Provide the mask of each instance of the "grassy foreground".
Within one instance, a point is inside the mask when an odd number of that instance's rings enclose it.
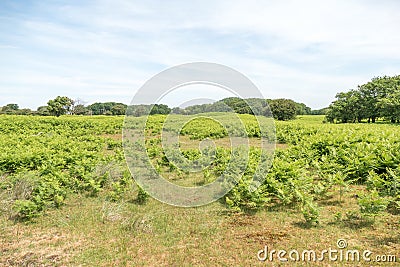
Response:
[[[137,188],[130,179],[124,164],[121,143],[122,117],[104,117],[82,118],[71,117],[51,118],[38,118],[3,116],[0,119],[2,127],[1,138],[2,150],[0,166],[1,170],[0,265],[11,266],[236,266],[295,265],[299,266],[368,265],[396,266],[396,263],[330,261],[326,259],[320,262],[306,261],[280,263],[276,258],[272,262],[262,262],[257,259],[257,252],[267,246],[271,250],[312,250],[337,249],[337,239],[344,239],[348,245],[347,249],[372,250],[371,259],[376,260],[375,256],[397,256],[397,265],[400,260],[400,219],[397,213],[384,210],[366,217],[361,213],[359,200],[364,193],[369,194],[378,187],[371,189],[366,181],[378,175],[386,178],[384,170],[396,170],[396,147],[399,139],[399,126],[358,124],[350,125],[332,125],[322,124],[322,117],[300,117],[297,121],[277,123],[277,137],[281,144],[277,146],[277,166],[289,161],[285,154],[297,157],[291,168],[308,169],[307,173],[317,183],[334,170],[349,179],[360,178],[357,182],[326,186],[326,192],[318,198],[313,187],[313,200],[319,207],[318,225],[307,223],[295,201],[285,204],[283,200],[286,195],[272,195],[276,200],[268,203],[256,212],[231,211],[223,201],[196,208],[181,208],[165,205],[151,198],[141,203]],[[198,145],[197,138],[191,138],[190,129],[186,129],[188,134],[182,138],[182,149],[192,149]],[[219,131],[216,143],[223,147],[227,147],[226,137]],[[380,159],[386,153],[394,158]],[[307,136],[312,136],[313,140],[306,144]],[[399,193],[395,187],[394,197]]]
[[[143,207],[130,202],[118,203],[109,203],[100,197],[90,198],[79,196],[69,199],[63,209],[53,210],[30,224],[13,223],[3,218],[1,222],[1,264],[7,266],[68,266],[215,266],[262,266],[266,264],[258,261],[256,253],[266,245],[272,249],[312,249],[319,251],[330,248],[336,249],[337,239],[345,239],[352,249],[369,249],[377,255],[395,255],[399,250],[398,218],[391,216],[380,217],[373,226],[349,222],[345,223],[337,222],[330,217],[337,210],[357,208],[349,193],[345,206],[337,207],[334,200],[324,204],[326,209],[322,217],[323,223],[320,227],[306,228],[302,223],[299,212],[295,210],[272,210],[251,215],[226,213],[226,208],[217,203],[199,208],[185,209],[168,206],[152,200]],[[299,262],[298,266],[314,266],[315,262]],[[322,266],[331,266],[336,264],[327,260],[318,264]],[[355,262],[337,264],[342,265],[354,266]],[[381,265],[388,266],[389,262]]]

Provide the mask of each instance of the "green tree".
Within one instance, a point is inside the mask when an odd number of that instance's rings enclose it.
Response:
[[[173,109],[172,107],[171,113],[174,114],[184,114],[184,110],[182,108],[178,107],[174,107]]]
[[[313,110],[311,111],[311,115],[327,115],[329,109],[328,107],[326,108],[319,109],[317,110]]]
[[[362,96],[364,103],[364,111],[368,120],[374,122],[379,117],[383,117],[384,107],[381,102],[391,97],[396,96],[396,92],[400,91],[400,76],[395,76],[391,77],[387,76],[373,78],[370,82],[369,82],[359,87],[359,90]]]
[[[296,103],[296,114],[299,115],[307,115],[311,114],[311,108],[307,106],[303,103]]]
[[[394,89],[392,93],[391,91],[387,96],[388,97],[379,100],[378,105],[381,111],[381,115],[386,119],[391,121],[392,123],[399,122],[400,122],[400,90],[395,91]]]
[[[38,107],[36,114],[42,116],[49,116],[51,115],[48,109],[48,106],[42,106]]]
[[[22,108],[24,109],[19,109],[15,111],[15,114],[20,115],[32,115],[33,113],[31,109],[27,108]]]
[[[337,120],[343,123],[352,122],[358,121],[359,123],[363,118],[365,113],[363,107],[361,96],[359,91],[354,90],[350,90],[352,91],[339,93],[336,96],[336,100],[329,106],[329,110],[327,114],[328,121],[332,121]]]
[[[70,112],[74,102],[73,100],[65,96],[58,96],[53,100],[49,100],[47,104],[48,106],[48,111],[49,111],[51,115],[57,116],[57,117],[68,113]]]
[[[157,114],[165,114],[165,115],[170,113],[171,111],[171,110],[167,105],[163,104],[154,104],[152,107],[151,112],[150,110],[150,115]]]
[[[279,120],[288,120],[295,119],[296,117],[296,104],[293,100],[287,99],[276,99],[274,100],[270,100],[269,103],[270,108],[274,117],[275,118]]]
[[[72,114],[75,115],[87,115],[89,111],[83,104],[77,104],[79,105],[75,105],[72,110]]]
[[[99,115],[103,114],[103,110],[104,108],[102,103],[95,102],[97,103],[92,104],[87,107],[92,113],[94,115]]]
[[[246,101],[251,108],[253,114],[256,115],[266,115],[266,110],[268,110],[268,104],[266,99],[254,98],[250,98],[246,99]]]
[[[18,104],[7,104],[7,105],[2,107],[1,112],[1,113],[8,114],[12,114],[16,113],[16,112],[19,108]]]
[[[95,103],[90,105],[86,108],[91,112],[92,115],[124,115],[126,111],[127,107],[128,106],[122,103],[111,102],[107,102],[103,103],[97,102]],[[131,105],[128,112],[133,113],[134,111],[133,105],[132,107]]]
[[[124,115],[126,113],[127,105],[119,103],[116,103],[111,109],[112,114],[115,115]]]
[[[253,113],[252,110],[249,105],[244,99],[236,97],[230,97],[222,100],[223,104],[224,103],[232,109],[233,109],[235,113],[242,114],[251,114]]]
[[[399,121],[400,119],[399,112],[400,114],[400,75],[391,77],[387,76],[373,78],[370,82],[359,86],[357,90],[351,90],[348,92],[337,93],[336,100],[330,105],[326,115],[327,120],[331,122],[337,121],[345,123],[358,121],[359,122],[364,119],[374,123],[379,118],[384,118],[393,122]]]

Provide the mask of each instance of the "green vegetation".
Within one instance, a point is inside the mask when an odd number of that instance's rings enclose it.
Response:
[[[256,252],[268,245],[275,245],[279,248],[299,248],[321,250],[335,246],[336,239],[345,238],[352,247],[372,250],[376,254],[396,255],[400,248],[400,190],[400,126],[394,123],[400,122],[400,76],[390,77],[377,77],[355,90],[337,95],[337,99],[328,108],[314,111],[303,104],[286,99],[227,98],[213,103],[172,109],[162,104],[129,106],[116,102],[98,103],[86,106],[80,101],[60,96],[34,111],[19,108],[18,104],[9,104],[1,108],[0,125],[0,259],[0,265],[22,266],[85,265],[114,266],[159,265],[208,265],[211,261],[217,265],[239,265],[248,266],[257,264]],[[151,198],[148,187],[136,185],[126,165],[125,156],[148,162],[133,150],[124,153],[122,139],[137,131],[142,131],[145,124],[145,141],[132,143],[145,149],[155,174],[159,174],[172,183],[187,187],[207,185],[222,176],[225,186],[234,185],[233,189],[214,203],[202,207],[186,209],[165,205]],[[177,143],[163,142],[173,135],[178,135]],[[270,151],[276,141],[276,151]],[[138,168],[134,175],[142,175]],[[330,124],[325,121],[343,123]],[[116,116],[126,114],[130,117]]]
[[[167,105],[163,104],[146,105],[142,104],[144,105],[130,105],[127,109],[127,110],[126,114],[129,116],[133,116],[138,117],[146,115],[164,114],[164,115],[168,114],[172,111],[171,110]]]
[[[232,111],[239,114],[263,115],[269,117],[274,116],[275,119],[282,120],[288,120],[295,119],[296,115],[307,115],[312,114],[312,110],[303,103],[297,103],[289,99],[265,99],[253,98],[243,99],[236,97],[229,97],[210,104],[195,105],[184,108],[186,109],[175,108],[171,111],[175,114],[191,115],[195,114],[211,112],[228,112]]]
[[[228,135],[249,139],[250,148],[248,162],[244,166],[239,156],[234,165],[244,169],[244,175],[230,192],[218,202],[199,208],[185,209],[167,206],[152,199],[145,190],[136,186],[125,165],[121,137],[123,117],[98,116],[86,117],[71,116],[43,117],[0,116],[1,133],[0,140],[0,187],[2,242],[5,246],[0,263],[11,262],[17,266],[29,262],[54,265],[125,265],[156,264],[179,265],[186,263],[201,265],[212,260],[221,265],[235,264],[250,265],[257,263],[256,252],[266,245],[274,244],[278,247],[314,248],[322,250],[334,246],[336,239],[345,237],[364,249],[370,249],[377,253],[392,253],[400,248],[400,240],[395,231],[399,227],[400,199],[400,135],[399,126],[394,124],[323,124],[323,116],[299,116],[294,121],[275,121],[277,144],[272,167],[256,191],[249,190],[258,173],[256,169],[260,161],[266,162],[260,146],[260,137],[271,139],[272,129],[259,127],[255,116],[248,114],[239,115],[245,126],[242,132],[225,113],[213,113],[213,119],[195,116],[180,130],[176,127],[191,117],[179,115],[168,116],[170,121],[164,128],[165,133],[180,131],[180,151],[188,160],[198,160],[205,151],[198,145],[207,138],[217,145],[213,165],[195,174],[182,171],[166,158],[161,143],[160,134],[167,117],[163,115],[152,115],[147,120],[146,145],[151,160],[157,171],[172,182],[184,186],[200,186],[211,182],[223,172],[233,155],[241,147],[232,147]],[[130,127],[135,128],[145,117],[132,118]],[[37,241],[37,249],[28,256],[29,247],[24,246]],[[58,237],[60,241],[52,238],[42,239],[46,232]],[[167,257],[162,260],[151,252],[158,251]],[[19,242],[12,238],[15,231],[19,232]],[[269,120],[263,116],[258,116],[258,120]]]
[[[305,221],[312,224],[317,224],[319,212],[318,201],[329,197],[332,191],[338,191],[340,203],[344,194],[352,184],[362,185],[375,196],[371,201],[359,196],[360,216],[365,215],[366,220],[370,214],[385,211],[387,206],[393,207],[392,212],[399,213],[399,193],[396,189],[399,183],[400,146],[398,126],[392,126],[383,124],[370,126],[356,125],[337,125],[321,124],[322,117],[318,116],[313,120],[309,117],[304,117],[294,122],[277,122],[277,138],[279,142],[291,145],[286,149],[277,151],[272,168],[268,174],[264,183],[254,192],[249,192],[249,186],[255,174],[254,168],[259,160],[260,152],[256,146],[250,152],[249,162],[245,174],[236,187],[223,200],[231,209],[244,211],[257,210],[278,205],[291,206],[295,205],[302,211]],[[266,131],[251,127],[255,121],[255,117],[250,115],[241,115],[241,120],[245,123],[246,133],[231,131],[239,126],[224,128],[214,120],[203,118],[193,120],[182,129],[181,134],[188,136],[192,139],[221,138],[231,135],[256,138],[261,137],[261,133]],[[158,146],[157,151],[152,152],[154,163],[162,174],[166,169],[168,173],[177,173],[171,177],[177,177],[185,182],[190,177],[184,175],[174,168],[164,155],[161,146],[161,137],[154,137],[151,142],[152,151]],[[222,169],[230,159],[230,148],[220,148],[217,153],[215,161],[219,163],[203,171],[203,176],[209,181],[221,174]],[[161,124],[164,120],[163,116],[149,120],[147,124],[150,129],[161,129],[157,124]],[[181,151],[189,155],[198,155],[198,149],[188,149]],[[372,201],[385,204],[377,204],[380,208],[374,208]],[[155,130],[152,135],[158,136],[159,132]],[[217,121],[224,122],[223,115]],[[268,138],[268,133],[263,136]],[[162,161],[156,160],[161,157]]]
[[[18,104],[8,104],[0,109],[0,114],[17,115],[62,116],[61,115],[126,115],[138,117],[146,115],[154,115],[159,114],[164,115],[171,114],[191,115],[203,113],[218,112],[228,112],[232,111],[238,114],[263,115],[269,117],[273,116],[279,120],[289,120],[294,119],[296,115],[311,115],[309,114],[319,115],[324,114],[324,111],[313,111],[303,103],[297,103],[288,99],[263,99],[255,98],[243,99],[236,97],[230,97],[215,102],[211,104],[195,105],[187,107],[183,109],[178,107],[171,108],[164,104],[147,104],[127,105],[122,103],[110,102],[101,103],[97,102],[87,106],[84,105],[81,100],[74,100],[65,96],[58,96],[54,99],[48,101],[47,106],[39,106],[35,112],[29,109],[19,109]]]
[[[85,108],[86,110],[86,114],[99,115],[125,115],[127,107],[127,105],[121,103],[111,102],[101,103],[95,102],[97,103],[92,104]]]
[[[53,100],[49,100],[47,104],[47,109],[49,112],[51,114],[58,117],[62,115],[64,115],[70,112],[71,112],[74,102],[73,100],[69,98],[64,96],[65,97],[58,96]]]
[[[0,182],[0,188],[10,193],[10,205],[11,216],[17,219],[29,219],[36,216],[49,207],[60,207],[69,193],[86,192],[91,195],[96,195],[102,188],[110,183],[122,183],[124,187],[130,178],[128,171],[123,169],[123,155],[120,142],[108,137],[121,131],[122,118],[107,118],[99,117],[82,119],[78,117],[28,117],[0,116],[1,131],[0,144],[2,148],[0,152],[0,171],[3,178]],[[107,169],[101,170],[101,168],[112,163],[120,166],[120,173],[110,182],[110,174]]]
[[[42,106],[38,107],[36,111],[31,110],[26,108],[22,109],[19,108],[18,104],[8,104],[0,109],[0,114],[15,115],[26,115],[49,116],[54,116],[58,117],[62,115],[125,115],[128,106],[122,103],[111,102],[99,103],[98,102],[87,106],[84,105],[81,100],[74,100],[68,97],[64,96],[58,96],[54,99],[48,101],[46,106]]]
[[[298,104],[291,100],[285,99],[278,99],[274,100],[271,100],[269,103],[270,108],[272,113],[274,117],[275,118],[279,120],[290,120],[295,119],[296,115],[299,114],[306,113],[307,111],[302,109],[305,107],[299,104]]]
[[[365,119],[374,123],[378,118],[382,118],[393,123],[400,122],[400,76],[389,77],[389,76],[375,78],[371,81],[358,87],[358,89],[347,92],[338,93],[336,96],[337,100],[332,103],[329,108],[327,114],[327,120],[331,122],[337,121],[342,123],[353,122],[360,122]]]
[[[277,141],[290,145],[287,149],[277,151],[272,168],[269,172],[264,183],[258,190],[250,195],[249,187],[261,156],[258,143],[250,151],[249,162],[243,178],[238,185],[224,200],[228,206],[237,210],[247,209],[258,210],[273,205],[297,205],[302,210],[307,222],[312,213],[313,221],[317,221],[317,200],[323,198],[337,187],[341,197],[350,184],[361,184],[376,195],[375,200],[382,201],[394,211],[398,213],[399,193],[396,189],[399,184],[400,147],[398,126],[393,126],[381,124],[367,127],[360,125],[324,125],[310,117],[306,120],[300,119],[293,122],[280,122],[276,124]],[[120,180],[112,182],[111,186],[117,194],[130,179],[123,165],[123,155],[120,140],[108,137],[112,135],[120,135],[122,119],[96,117],[81,119],[77,117],[46,118],[42,117],[16,117],[2,116],[1,120],[2,130],[0,162],[0,170],[6,178],[0,185],[5,190],[23,190],[13,197],[13,209],[16,217],[28,219],[40,213],[49,207],[60,207],[69,193],[86,192],[90,195],[96,196],[108,184],[109,174],[105,169],[99,173],[98,168],[113,162],[120,166]],[[225,114],[217,117],[219,122],[203,117],[192,120],[183,127],[180,134],[194,140],[201,140],[205,138],[221,139],[230,136],[257,138],[264,137],[271,139],[269,129],[260,129],[254,115],[239,115],[245,126],[245,133],[237,130],[241,128],[228,119],[224,121]],[[162,174],[165,170],[172,177],[185,181],[189,176],[182,173],[164,155],[159,134],[166,117],[160,115],[150,117],[147,123],[149,131],[149,152],[156,166]],[[218,147],[214,167],[203,170],[203,176],[209,182],[221,174],[229,161],[232,148]],[[182,149],[183,154],[194,159],[200,154],[198,148]],[[165,131],[175,131],[176,125],[180,125],[180,115],[175,115]],[[370,210],[362,208],[366,202],[360,200],[361,211]]]

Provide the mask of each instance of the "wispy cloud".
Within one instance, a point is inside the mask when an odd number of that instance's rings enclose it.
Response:
[[[0,106],[12,101],[33,108],[44,104],[50,98],[61,95],[84,99],[89,102],[110,100],[129,103],[135,91],[149,78],[163,69],[178,64],[194,61],[208,61],[228,65],[248,75],[260,88],[266,98],[285,97],[304,102],[317,109],[329,105],[337,91],[353,88],[377,75],[398,74],[400,66],[400,36],[398,32],[400,3],[393,1],[217,1],[130,1],[126,0],[102,1],[84,1],[1,1],[0,9]]]

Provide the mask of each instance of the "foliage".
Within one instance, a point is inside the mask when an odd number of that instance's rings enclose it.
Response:
[[[83,104],[77,104],[79,105],[74,105],[72,109],[72,114],[75,115],[87,115],[89,111],[88,110]]]
[[[389,203],[388,199],[379,196],[378,192],[375,190],[373,191],[368,193],[364,195],[359,198],[358,202],[360,206],[360,210],[363,215],[368,217],[372,217],[375,219],[376,216],[380,213],[386,210],[387,207]]]
[[[295,103],[296,105],[296,115],[308,115],[312,114],[312,111],[310,107],[306,106],[306,104],[302,103]],[[313,114],[316,115],[320,115],[318,114]]]
[[[124,115],[127,107],[128,106],[122,103],[111,102],[107,102],[103,103],[97,102],[87,106],[87,108],[90,112],[90,114],[95,115]]]
[[[2,107],[1,109],[1,113],[6,114],[12,114],[16,112],[19,108],[18,104],[7,104],[7,105]]]
[[[207,137],[216,138],[221,138],[227,136],[227,132],[221,124],[214,120],[209,118],[204,117],[202,118],[197,118],[187,123],[182,129],[180,133],[183,135],[190,135],[190,138],[195,139],[203,139]]]
[[[37,113],[36,111],[37,115],[44,116],[49,116],[51,115],[49,110],[47,106],[40,106],[39,108],[38,106]]]
[[[320,214],[318,206],[313,201],[309,200],[306,200],[301,207],[301,210],[305,220],[307,224],[314,225],[320,224],[319,223],[319,216]]]
[[[263,115],[269,117],[273,116],[268,105],[276,100],[253,98],[244,99],[236,97],[230,97],[208,104],[194,105],[183,108],[177,107],[171,108],[164,104],[153,104],[147,105],[143,104],[126,106],[126,104],[113,102],[106,102],[102,103],[98,102],[86,106],[79,100],[73,100],[67,97],[58,96],[56,99],[48,101],[48,105],[38,107],[36,111],[24,108],[20,110],[18,104],[8,104],[1,109],[0,114],[31,115],[48,116],[50,115],[59,116],[67,114],[74,115],[128,115],[138,117],[150,114],[151,115],[161,114],[166,115],[171,113],[173,114],[192,115],[201,113],[218,112],[234,112],[238,114]],[[290,100],[296,107],[296,114],[299,115],[313,114],[311,109],[303,103],[297,103]],[[278,99],[277,102],[282,101]]]
[[[68,194],[86,192],[90,195],[96,195],[105,188],[110,177],[110,171],[100,173],[96,170],[101,166],[113,161],[119,162],[123,159],[122,146],[114,146],[111,151],[107,151],[108,143],[112,140],[106,135],[121,132],[122,119],[115,118],[43,117],[31,117],[1,116],[0,121],[1,128],[0,143],[0,172],[8,174],[7,181],[2,188],[12,192],[15,217],[22,219],[30,219],[48,208],[61,207]],[[123,178],[121,174],[114,182],[120,182]]]
[[[282,151],[278,150],[275,156],[274,162],[265,182],[269,196],[276,196],[279,201],[286,205],[298,202],[307,221],[318,221],[310,215],[318,216],[317,207],[312,198],[317,199],[327,192],[337,189],[341,202],[343,193],[347,191],[351,183],[367,184],[370,191],[378,190],[381,198],[385,198],[394,210],[398,209],[400,178],[398,167],[400,163],[400,147],[398,126],[380,125],[355,127],[350,125],[321,125],[320,122],[314,124],[309,120],[303,122],[301,118],[293,122],[276,122],[277,132],[277,139],[281,142],[296,145]],[[361,201],[360,206],[368,204]],[[312,178],[314,173],[318,179]],[[308,169],[313,172],[304,172]]]
[[[277,141],[288,145],[283,149],[277,149],[272,166],[266,177],[258,177],[257,166],[266,161],[258,147],[251,147],[247,164],[243,152],[223,147],[217,147],[210,166],[202,170],[202,176],[207,184],[224,173],[226,178],[234,177],[238,183],[222,200],[230,209],[253,212],[273,205],[295,207],[302,213],[306,222],[314,225],[319,223],[319,200],[335,194],[341,202],[351,183],[356,183],[367,190],[366,194],[358,194],[360,210],[365,216],[375,216],[387,210],[398,214],[400,197],[398,189],[400,185],[400,132],[397,125],[383,124],[366,125],[334,124],[321,124],[322,116],[298,116],[296,121],[275,121]],[[54,117],[23,117],[3,115],[0,119],[1,130],[0,141],[0,172],[8,174],[0,186],[1,190],[12,192],[13,207],[17,218],[28,219],[35,217],[48,209],[62,206],[69,194],[82,193],[89,195],[98,195],[104,192],[109,200],[118,201],[128,187],[133,185],[130,175],[123,164],[122,142],[113,136],[121,133],[123,117],[74,117],[70,116]],[[179,115],[152,115],[147,118],[139,117],[129,121],[128,127],[134,128],[146,120],[147,134],[146,145],[148,153],[157,171],[174,179],[184,180],[192,175],[181,170],[165,156],[166,150],[162,148],[160,134],[167,117],[170,123],[163,128],[165,132],[178,132],[184,121],[189,121],[179,132],[195,140],[232,136],[272,138],[273,129],[260,127],[257,121],[270,120],[265,117],[246,114],[238,115],[245,127],[240,127],[225,113],[214,113],[211,120],[206,114],[198,118]],[[183,156],[202,167],[201,155],[206,152],[195,149],[180,149]],[[138,201],[146,201],[149,197],[145,191],[138,189]],[[230,173],[224,172],[230,160],[234,160],[233,168]],[[254,177],[259,181],[265,178],[264,182],[254,191]],[[244,175],[239,179],[235,178],[241,171]]]
[[[169,114],[171,110],[167,105],[163,104],[153,104],[150,111],[150,115],[160,114],[164,114],[165,115]]]
[[[331,122],[337,121],[343,123],[360,121],[366,119],[370,122],[374,122],[379,118],[384,118],[393,123],[400,122],[400,75],[391,77],[387,76],[373,78],[370,82],[359,86],[357,90],[351,90],[348,92],[342,92],[337,94],[336,99],[329,107],[327,114],[327,120]]]
[[[292,100],[286,99],[277,99],[273,100],[269,99],[252,98],[244,99],[236,97],[229,97],[210,104],[206,104],[189,106],[184,109],[174,109],[174,114],[182,114],[189,115],[212,112],[235,112],[239,114],[262,115],[269,117],[271,117],[273,113],[275,117],[280,120],[287,120],[294,119],[296,114],[299,115],[311,114],[311,108],[307,107],[304,103],[297,103]]]
[[[285,99],[277,99],[273,100],[270,100],[269,103],[270,108],[272,113],[274,117],[275,118],[279,120],[290,120],[295,119],[296,115],[298,111],[298,107],[294,101],[293,100]]]
[[[149,195],[146,191],[139,186],[137,186],[138,190],[137,199],[136,197],[136,202],[139,204],[145,204],[148,200],[150,196]]]
[[[27,108],[20,109],[18,105],[19,104],[7,104],[7,105],[2,107],[0,111],[0,114],[17,115],[31,115],[35,113],[31,110]]]
[[[48,106],[47,108],[50,113],[51,114],[58,117],[62,115],[64,115],[71,111],[74,101],[71,99],[65,96],[58,96],[53,100],[49,100],[47,104]]]
[[[143,105],[132,105],[128,106],[126,113],[127,115],[132,116],[138,117],[146,115],[151,115],[162,114],[166,115],[170,113],[172,111],[171,110],[167,105],[163,104],[146,105],[142,104]]]

